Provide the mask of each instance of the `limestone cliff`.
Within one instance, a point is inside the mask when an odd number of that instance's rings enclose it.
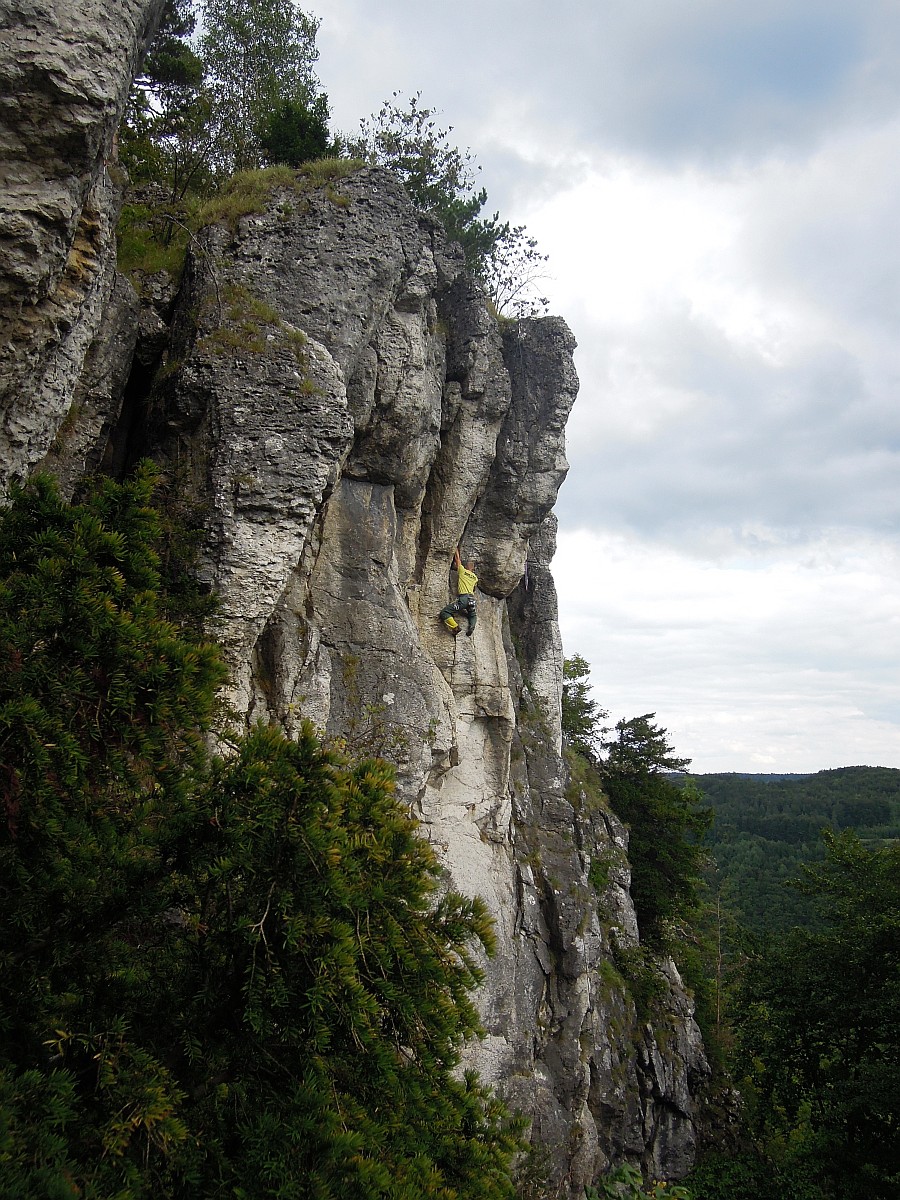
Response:
[[[114,471],[148,450],[166,465],[204,516],[203,578],[220,596],[221,633],[233,672],[232,703],[244,719],[275,720],[291,731],[306,716],[327,732],[382,749],[399,763],[399,787],[459,890],[484,896],[496,921],[499,947],[480,1000],[487,1037],[469,1051],[472,1062],[532,1119],[535,1140],[550,1148],[550,1193],[574,1196],[610,1163],[629,1158],[659,1176],[682,1175],[693,1159],[695,1094],[707,1068],[690,1001],[671,965],[669,994],[653,1026],[639,1022],[625,982],[612,963],[612,944],[636,940],[623,829],[613,815],[571,786],[561,751],[562,652],[550,564],[555,546],[554,500],[566,473],[563,429],[577,390],[571,333],[559,318],[498,322],[439,228],[416,212],[393,177],[369,168],[315,187],[310,178],[274,187],[266,205],[233,225],[212,223],[193,243],[179,292],[163,278],[141,280],[141,297],[115,276],[59,324],[59,284],[84,232],[83,213],[100,175],[100,138],[83,183],[44,240],[60,250],[39,281],[24,268],[37,232],[17,250],[7,237],[6,304],[16,328],[5,363],[16,400],[4,409],[4,476],[24,473],[42,458],[68,480],[100,461]],[[475,636],[452,639],[436,617],[454,590],[450,560],[458,543],[480,576]],[[114,58],[124,80],[155,4],[125,3]],[[587,877],[592,860],[605,861],[610,882],[599,897]],[[23,134],[21,161],[47,173],[49,195],[57,194],[56,170],[28,157]]]

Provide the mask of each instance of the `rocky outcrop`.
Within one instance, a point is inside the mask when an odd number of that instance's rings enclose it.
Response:
[[[0,314],[6,335],[0,362],[0,462],[4,482],[44,462],[70,486],[88,466],[121,471],[139,454],[151,452],[165,465],[203,524],[202,578],[219,595],[218,629],[232,668],[231,704],[241,720],[269,719],[295,731],[302,719],[397,762],[399,789],[446,866],[448,886],[484,896],[496,923],[498,945],[480,1000],[486,1034],[468,1058],[531,1119],[534,1139],[549,1151],[545,1196],[575,1196],[613,1161],[632,1160],[657,1176],[680,1176],[693,1158],[695,1097],[706,1068],[689,998],[670,963],[664,997],[651,1022],[636,1010],[626,970],[638,933],[629,893],[626,833],[598,796],[569,779],[561,742],[562,651],[550,565],[555,545],[554,500],[566,473],[563,429],[577,390],[571,333],[559,318],[498,322],[440,229],[416,211],[391,175],[368,169],[315,186],[308,176],[277,185],[259,212],[208,227],[193,243],[178,294],[166,276],[142,279],[141,297],[114,271],[112,226],[118,201],[109,154],[132,68],[161,0],[121,0],[112,14],[88,0],[73,15],[59,1],[19,0],[6,6],[3,48],[5,193],[0,212]],[[452,555],[459,543],[481,577],[474,637],[452,638],[436,617],[453,592]]]
[[[577,390],[570,330],[557,318],[498,323],[439,230],[417,213],[390,175],[366,169],[322,188],[275,189],[264,211],[206,231],[190,260],[169,357],[149,401],[145,439],[207,509],[204,577],[221,599],[220,626],[233,668],[232,704],[240,712],[294,729],[307,717],[328,733],[379,749],[399,763],[400,788],[459,890],[484,896],[497,926],[498,947],[481,1000],[487,1037],[469,1052],[474,1065],[532,1119],[535,1138],[553,1150],[550,1186],[573,1196],[612,1161],[635,1160],[657,1175],[682,1175],[693,1159],[693,1097],[706,1066],[690,1003],[671,963],[666,999],[652,1026],[639,1017],[613,953],[636,943],[637,929],[628,889],[625,831],[610,813],[572,788],[561,752],[562,654],[550,562],[556,542],[552,506],[566,472],[563,429]],[[479,572],[478,622],[473,638],[451,638],[436,616],[454,590],[450,564],[457,543]],[[595,859],[611,865],[602,896],[588,880]]]
[[[164,0],[119,0],[112,6],[101,0],[4,0],[0,6],[0,330],[0,485],[27,474],[51,447],[68,413],[91,347],[109,340],[98,336],[105,309],[116,286],[114,231],[121,192],[116,177],[114,143],[135,68],[161,13]]]

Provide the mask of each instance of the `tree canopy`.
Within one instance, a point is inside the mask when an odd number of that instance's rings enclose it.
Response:
[[[747,966],[740,1001],[740,1040],[749,1075],[745,1090],[754,1097],[758,1132],[788,1142],[791,1156],[819,1180],[823,1195],[848,1200],[890,1200],[900,1189],[900,1163],[897,1152],[900,1129],[900,1105],[896,1083],[900,1066],[900,845],[866,848],[852,831],[825,834],[826,856],[823,863],[807,866],[798,885],[813,901],[818,918],[816,930],[794,929],[762,944]]]
[[[296,124],[300,115],[307,116],[317,135],[328,122],[327,99],[320,95],[314,67],[319,55],[315,42],[319,21],[301,10],[295,0],[203,0],[204,31],[199,45],[213,102],[212,120],[215,131],[219,168],[234,172],[261,166],[267,139],[270,147],[283,145],[283,126],[288,123]],[[308,140],[316,158],[324,151],[319,135]],[[273,136],[273,119],[282,136]]]
[[[774,777],[731,773],[693,776],[716,817],[705,842],[729,891],[730,905],[743,924],[758,933],[786,931],[796,925],[811,927],[817,918],[813,898],[785,885],[800,874],[802,864],[824,858],[823,829],[854,829],[864,843],[877,845],[900,837],[900,770],[874,767],[847,767],[805,775]]]

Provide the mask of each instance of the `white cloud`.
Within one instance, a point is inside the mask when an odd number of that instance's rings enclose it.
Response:
[[[897,614],[900,507],[900,156],[900,7],[888,0],[656,0],[651,6],[594,0],[550,7],[533,0],[430,6],[407,0],[335,0],[323,14],[321,74],[340,128],[350,129],[394,90],[423,92],[481,161],[491,209],[527,226],[551,257],[548,293],[576,332],[582,389],[567,431],[571,471],[558,505],[562,531],[557,565],[565,645],[593,662],[600,699],[619,717],[654,710],[699,769],[811,770],[857,762],[900,764],[900,632]]]
[[[655,711],[681,753],[693,757],[695,771],[772,769],[806,771],[861,762],[900,767],[900,614],[896,601],[900,580],[900,559],[895,542],[872,539],[850,543],[839,533],[828,534],[798,556],[790,544],[776,544],[770,532],[768,555],[734,553],[718,562],[701,561],[654,542],[582,531],[561,534],[554,572],[561,596],[561,623],[566,653],[580,653],[592,664],[596,695],[614,719]]]

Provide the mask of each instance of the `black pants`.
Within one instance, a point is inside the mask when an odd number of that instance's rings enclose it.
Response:
[[[467,636],[472,636],[476,623],[476,608],[475,597],[470,594],[463,594],[440,611],[440,619],[446,624],[450,618],[454,620],[458,616],[465,615],[468,623]]]

